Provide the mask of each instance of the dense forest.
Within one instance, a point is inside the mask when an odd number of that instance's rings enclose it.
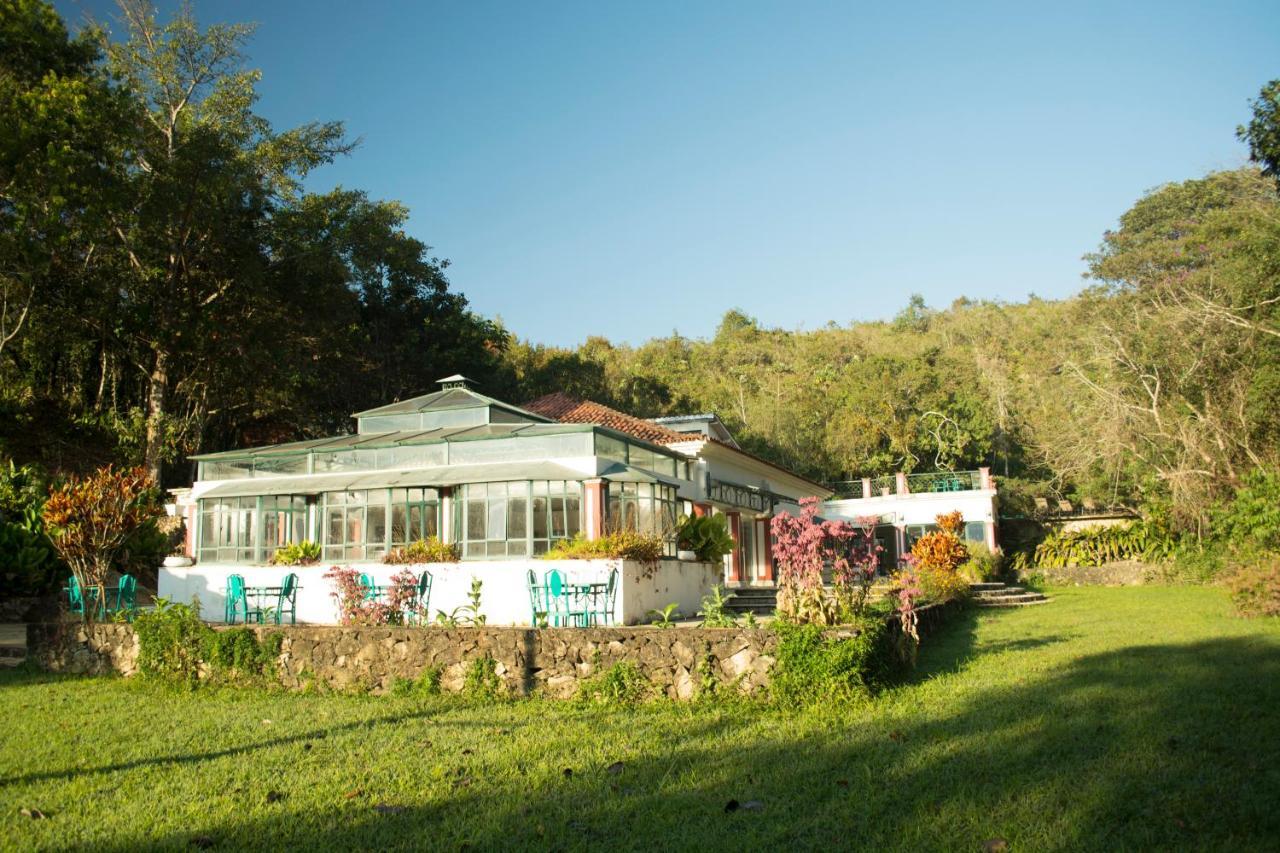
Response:
[[[745,447],[823,482],[897,471],[993,467],[1016,510],[1020,496],[1055,493],[1158,509],[1182,527],[1200,526],[1211,503],[1235,493],[1254,472],[1275,468],[1280,450],[1280,249],[1280,83],[1265,86],[1237,133],[1251,148],[1254,165],[1163,185],[1135,202],[1083,261],[1087,279],[1077,298],[1011,304],[960,300],[941,308],[912,297],[894,319],[791,332],[730,309],[710,340],[663,337],[632,348],[594,337],[574,350],[521,341],[494,321],[476,315],[446,277],[447,264],[405,231],[408,210],[353,189],[308,193],[302,178],[339,156],[359,156],[339,121],[278,130],[254,110],[257,74],[246,65],[247,26],[199,27],[189,9],[163,23],[143,0],[122,0],[120,39],[90,28],[73,35],[51,7],[37,0],[0,0],[0,328],[0,455],[59,474],[110,461],[144,462],[170,486],[189,481],[191,452],[346,431],[352,411],[430,390],[438,377],[463,371],[496,396],[518,401],[559,389],[645,416],[703,411],[719,413]]]

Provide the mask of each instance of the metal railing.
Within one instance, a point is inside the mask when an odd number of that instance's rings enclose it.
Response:
[[[961,471],[947,472],[914,473],[906,475],[907,491],[913,494],[943,492],[957,492],[983,489],[982,478],[979,471]],[[892,495],[897,493],[897,475],[889,474],[870,478],[870,492],[872,497],[879,497],[886,494]],[[829,484],[839,496],[851,498],[863,498],[863,480],[836,481]]]

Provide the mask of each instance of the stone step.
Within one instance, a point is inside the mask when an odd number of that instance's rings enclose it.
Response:
[[[985,590],[977,591],[977,598],[996,598],[1023,594],[1027,591],[1023,587],[1011,586],[999,589]]]
[[[1020,595],[995,597],[991,598],[978,598],[976,602],[977,606],[985,608],[1004,607],[1014,607],[1044,604],[1050,602],[1049,598],[1040,593],[1025,593]]]
[[[993,591],[1003,589],[1008,585],[1002,582],[976,582],[969,585],[970,589],[974,592]]]

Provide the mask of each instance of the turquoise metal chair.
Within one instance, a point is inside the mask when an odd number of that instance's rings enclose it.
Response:
[[[547,604],[553,625],[562,626],[566,624],[585,625],[589,619],[587,608],[575,609],[570,599],[570,592],[558,570],[551,570],[547,575]]]
[[[296,608],[297,582],[298,578],[295,573],[290,573],[284,579],[277,600],[277,606],[274,613],[275,624],[281,624],[283,616],[287,611],[290,617],[290,624],[296,624]],[[261,613],[258,620],[261,621]]]
[[[76,577],[74,575],[68,578],[68,585],[66,589],[69,601],[69,613],[83,615],[85,611],[84,597]]]
[[[527,573],[527,580],[531,611],[531,625],[538,626],[539,612],[545,617],[549,617],[549,608],[546,602],[546,591],[544,586],[539,584],[533,569],[529,569]]]
[[[417,624],[424,624],[428,617],[431,592],[433,581],[433,576],[429,571],[424,569],[418,580],[415,597],[412,606],[412,612],[406,615],[406,622]]]
[[[371,575],[363,572],[360,576],[360,584],[365,588],[364,600],[373,600],[377,598],[379,590]]]
[[[238,614],[242,614],[248,623],[248,606],[244,580],[242,576],[238,574],[228,575],[224,609],[224,621],[228,624],[235,624]]]
[[[128,574],[122,574],[118,582],[114,612],[118,613],[123,612],[128,614],[128,618],[132,620],[137,611],[136,598],[136,578]]]
[[[589,621],[591,625],[601,624],[601,619],[605,625],[612,625],[614,621],[614,612],[618,581],[618,569],[612,569],[609,575],[607,585],[598,609],[594,608],[589,612]]]

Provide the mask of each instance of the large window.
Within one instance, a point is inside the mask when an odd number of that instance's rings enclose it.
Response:
[[[390,547],[400,547],[416,541],[439,536],[439,496],[437,490],[429,488],[391,489],[391,508]]]
[[[307,538],[308,502],[303,495],[281,495],[277,496],[250,496],[199,500],[199,532],[198,557],[202,562],[257,562],[267,559],[280,547]]]
[[[557,540],[570,538],[581,530],[581,484],[575,481],[510,482],[466,485],[460,488],[460,537],[463,557],[473,559],[519,557],[543,553]]]
[[[375,504],[370,512],[369,491],[324,492],[322,507],[322,528],[324,532],[323,553],[324,560],[361,560],[378,556],[386,538],[386,513],[385,490],[375,490]]]
[[[662,484],[611,482],[608,486],[608,504],[606,525],[609,530],[633,530],[662,537],[666,541],[668,553],[674,555],[677,514],[676,488]]]
[[[307,499],[303,496],[263,496],[261,500],[263,558],[269,560],[276,550],[284,546],[307,539],[308,519]]]

